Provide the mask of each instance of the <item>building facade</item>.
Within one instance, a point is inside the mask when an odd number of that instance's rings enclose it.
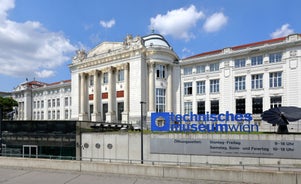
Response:
[[[190,112],[201,114],[208,112],[212,114],[224,113],[226,110],[235,113],[252,113],[255,120],[260,120],[260,116],[263,111],[273,107],[282,106],[301,106],[301,93],[300,89],[301,85],[301,70],[300,66],[301,50],[301,38],[299,34],[289,35],[290,36],[227,48],[199,54],[185,59],[181,60],[181,89],[181,111],[185,113]]]
[[[12,97],[18,102],[18,106],[15,111],[14,119],[19,120],[71,120],[71,103],[71,82],[72,81],[68,80],[58,82],[49,84],[37,81],[27,81],[17,86],[12,93]]]
[[[180,60],[164,37],[158,34],[153,34],[142,37],[128,35],[123,42],[104,42],[89,51],[79,50],[69,66],[71,73],[71,81],[65,81],[49,85],[41,82],[28,82],[20,85],[11,94],[19,103],[17,119],[68,119],[84,121],[130,123],[140,122],[142,108],[148,122],[151,112],[166,112],[203,114],[207,112],[212,114],[223,113],[227,111],[234,113],[252,113],[255,121],[260,121],[260,115],[263,111],[275,106],[301,106],[301,70],[300,66],[301,58],[301,35],[295,34],[285,37],[258,42],[202,53]]]
[[[177,77],[179,73],[178,57],[163,36],[157,34],[153,34],[143,37],[133,37],[129,35],[125,38],[124,42],[104,42],[88,52],[80,50],[74,58],[72,64],[70,65],[72,86],[72,119],[78,119],[82,121],[122,122],[131,123],[140,120],[141,114],[141,101],[143,104],[143,113],[148,114],[155,111],[166,111],[171,112],[176,110],[174,103],[177,97],[174,93],[178,88],[178,82]]]

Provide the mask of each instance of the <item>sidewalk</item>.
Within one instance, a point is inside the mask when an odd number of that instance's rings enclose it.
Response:
[[[136,176],[116,175],[110,174],[92,173],[72,172],[59,170],[41,170],[25,168],[0,167],[0,183],[3,184],[65,184],[217,184],[229,184],[234,182],[219,182],[215,181],[195,180],[172,179],[168,178],[162,178],[146,177]]]

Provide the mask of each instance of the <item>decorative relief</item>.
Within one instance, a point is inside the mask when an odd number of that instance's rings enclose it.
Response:
[[[289,65],[290,69],[295,69],[299,66],[298,65],[297,59],[293,59],[289,61]]]
[[[81,49],[76,51],[76,55],[73,59],[74,62],[82,62],[87,56],[86,52],[84,51],[86,50]]]
[[[292,50],[288,53],[290,53],[290,57],[294,57],[297,56],[297,51],[296,50]]]

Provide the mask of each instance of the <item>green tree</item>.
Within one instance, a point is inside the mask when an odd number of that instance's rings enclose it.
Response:
[[[0,97],[0,106],[2,106],[3,118],[5,119],[9,118],[7,117],[7,113],[11,112],[13,111],[13,107],[14,107],[18,106],[18,102],[13,99],[14,98],[8,97]]]

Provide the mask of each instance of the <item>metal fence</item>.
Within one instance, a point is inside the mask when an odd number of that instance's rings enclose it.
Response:
[[[230,169],[251,170],[274,171],[284,171],[301,172],[301,165],[293,164],[285,164],[278,161],[277,164],[253,164],[245,163],[242,161],[236,164],[222,164],[206,162],[204,163],[188,162],[176,161],[178,162],[170,161],[148,160],[143,160],[143,165],[154,166],[165,166],[188,167],[198,167],[206,169]],[[37,155],[19,154],[15,154],[11,153],[9,154],[5,154],[2,156],[11,157],[20,157],[32,159],[37,159],[37,158],[41,159],[64,160],[76,160],[86,162],[104,163],[127,164],[131,164],[136,165],[142,163],[141,160],[129,159],[123,159],[101,158],[92,158],[88,157],[78,158],[71,156],[67,156],[45,155]]]

